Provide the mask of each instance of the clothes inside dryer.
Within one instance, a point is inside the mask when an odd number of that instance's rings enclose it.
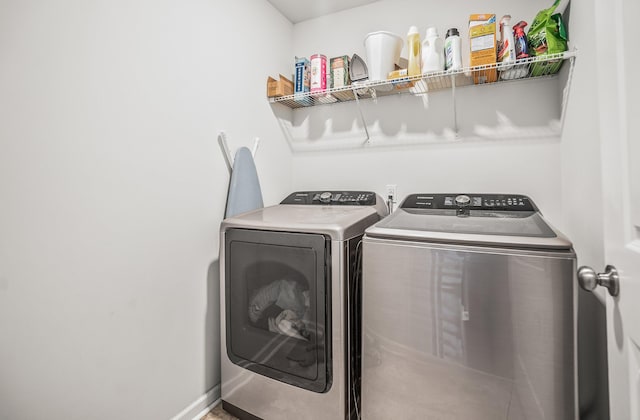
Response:
[[[309,323],[309,288],[300,282],[290,278],[284,278],[270,282],[270,283],[257,289],[250,301],[248,307],[249,318],[254,325],[272,332],[308,341],[310,333],[307,327]]]

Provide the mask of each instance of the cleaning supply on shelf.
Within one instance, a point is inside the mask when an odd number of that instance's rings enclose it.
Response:
[[[516,59],[521,59],[529,57],[528,50],[528,43],[524,28],[527,26],[527,22],[523,21],[519,21],[513,28],[514,32],[515,45],[516,53]]]
[[[408,68],[408,76],[416,76],[421,74],[422,53],[421,48],[420,38],[418,30],[416,26],[411,26],[408,32],[407,37]]]
[[[305,104],[310,104],[311,102],[310,98],[306,95],[310,90],[310,61],[305,57],[295,57],[295,69],[294,92],[294,101]]]
[[[438,72],[444,70],[444,52],[443,41],[439,36],[435,27],[429,27],[426,32],[425,40],[422,47],[422,74],[426,74]]]
[[[470,58],[470,66],[495,65],[497,56],[496,45],[496,18],[495,14],[471,14],[469,20]],[[497,72],[495,67],[473,71],[474,84],[488,83],[497,81]]]
[[[334,57],[330,59],[330,88],[339,88],[347,86],[350,84],[349,69],[349,65],[350,59],[347,55],[342,56]]]
[[[510,63],[514,63],[516,59],[515,44],[510,21],[511,17],[510,15],[504,15],[500,21],[500,38],[498,52],[497,61],[504,64],[500,68],[510,68],[505,65]]]
[[[400,69],[389,73],[387,78],[391,81],[392,84],[395,89],[400,90],[411,88],[415,85],[414,81],[408,79],[408,69]]]
[[[319,54],[315,54],[310,57],[311,68],[310,85],[310,93],[318,93],[325,92],[327,87],[327,59],[325,55]]]
[[[529,54],[533,56],[538,56],[555,54],[567,51],[568,47],[567,42],[568,38],[566,29],[561,14],[555,11],[556,9],[563,10],[568,2],[565,0],[556,0],[550,8],[541,11],[537,14],[531,25],[531,28],[528,34],[529,48]],[[550,75],[558,72],[562,65],[563,60],[559,59],[538,63],[533,63],[531,70],[532,76]]]
[[[500,21],[500,38],[497,58],[499,63],[501,63],[499,70],[501,80],[510,80],[525,77],[528,72],[526,65],[513,65],[516,61],[516,53],[514,35],[511,25],[511,15],[504,15]]]
[[[461,42],[460,36],[457,28],[451,28],[447,30],[444,44],[445,62],[445,70],[458,70],[462,69]]]

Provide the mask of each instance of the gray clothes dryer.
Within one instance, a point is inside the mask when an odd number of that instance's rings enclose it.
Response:
[[[395,418],[412,419],[537,419],[558,420],[577,419],[576,342],[576,309],[575,254],[569,240],[547,223],[531,199],[519,195],[470,194],[412,194],[405,199],[396,212],[366,230],[363,242],[363,274],[362,417],[367,420]]]
[[[371,192],[337,191],[330,192],[313,191],[293,193],[279,205],[263,208],[225,219],[221,226],[220,252],[221,294],[221,393],[223,408],[241,419],[355,419],[359,412],[360,378],[360,277],[359,252],[364,229],[388,214],[381,197]]]

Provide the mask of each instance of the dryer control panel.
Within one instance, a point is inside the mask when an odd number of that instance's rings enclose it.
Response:
[[[367,191],[303,191],[292,193],[279,204],[319,205],[355,205],[372,206],[376,205],[376,193]]]
[[[537,207],[527,196],[514,194],[470,194],[466,193],[436,194],[423,193],[409,195],[402,203],[400,208],[409,209],[460,209],[501,211],[516,212],[520,211],[527,212],[538,211]]]

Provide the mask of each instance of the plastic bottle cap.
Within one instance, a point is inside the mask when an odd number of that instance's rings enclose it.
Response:
[[[436,37],[438,36],[437,29],[434,27],[429,27],[426,32],[426,37],[431,37],[436,36]]]
[[[409,28],[408,35],[411,35],[419,33],[417,28],[416,26],[412,26]]]
[[[457,28],[451,28],[447,30],[446,37],[453,36],[459,36],[459,32]]]

